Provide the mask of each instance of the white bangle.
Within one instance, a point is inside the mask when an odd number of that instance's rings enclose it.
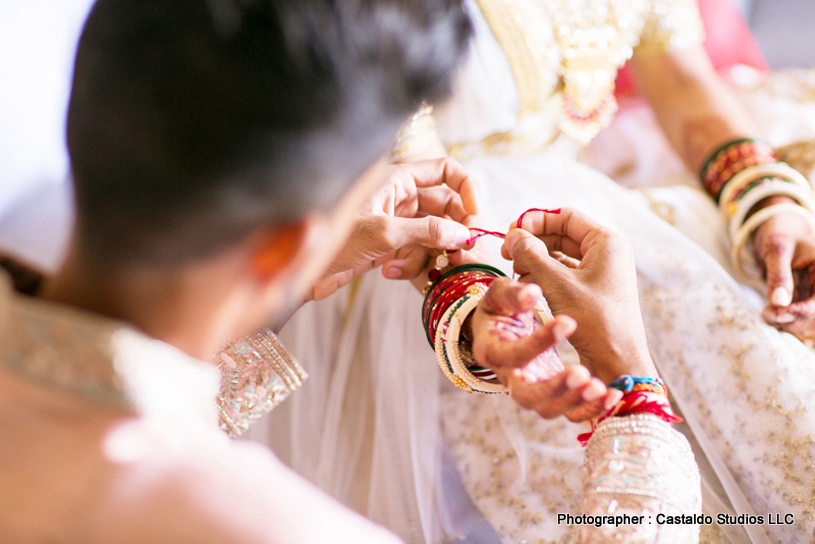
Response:
[[[465,381],[454,374],[453,369],[448,357],[446,349],[446,333],[453,312],[461,306],[467,299],[461,298],[453,304],[448,309],[443,315],[438,325],[435,338],[434,348],[438,363],[442,372],[456,387],[472,392],[471,388]]]
[[[548,308],[541,302],[537,302],[533,309],[533,313],[536,320],[540,325],[545,325],[550,323],[554,320]]]
[[[792,213],[800,216],[807,220],[815,233],[815,216],[811,211],[791,203],[781,203],[766,207],[758,211],[746,220],[736,233],[731,251],[731,256],[734,267],[740,275],[746,278],[751,279],[755,278],[757,270],[757,265],[753,265],[754,270],[749,273],[744,270],[742,258],[742,251],[747,241],[753,232],[758,229],[761,225],[773,217],[785,213]]]
[[[447,360],[452,368],[454,374],[468,385],[472,391],[487,393],[500,393],[506,390],[505,385],[485,381],[472,374],[463,360],[459,346],[461,327],[467,318],[476,308],[484,296],[482,293],[464,295],[465,300],[459,307],[450,307],[441,321],[449,324],[444,332],[444,344]]]
[[[471,288],[445,311],[437,328],[434,346],[438,363],[445,376],[457,387],[469,392],[498,393],[505,391],[505,387],[499,383],[493,383],[482,380],[470,372],[467,365],[473,361],[464,362],[459,345],[461,327],[468,317],[476,308],[486,292],[486,287],[480,284]]]
[[[767,165],[755,165],[750,167],[743,169],[728,180],[723,187],[719,195],[719,201],[718,205],[720,212],[726,214],[728,205],[739,190],[764,177],[780,177],[776,172],[767,173],[762,167]]]
[[[812,188],[807,179],[798,171],[786,164],[785,163],[768,163],[751,166],[737,173],[726,182],[719,195],[719,208],[722,213],[725,213],[727,204],[732,198],[738,190],[763,177],[779,177],[789,181],[791,183],[798,186],[802,189],[811,191]]]
[[[811,213],[815,213],[815,202],[811,191],[805,191],[797,185],[784,181],[772,181],[764,185],[757,187],[748,192],[738,203],[734,214],[729,218],[728,229],[730,240],[734,241],[740,228],[745,221],[747,215],[753,207],[764,199],[775,196],[787,196],[797,201],[799,205]]]

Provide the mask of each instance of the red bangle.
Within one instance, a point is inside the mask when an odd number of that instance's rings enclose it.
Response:
[[[449,307],[468,292],[475,284],[483,284],[487,286],[497,277],[504,275],[501,271],[490,266],[477,264],[459,266],[447,272],[436,281],[432,285],[425,297],[422,310],[422,317],[427,338],[431,345],[435,346],[436,330],[442,317]]]
[[[470,287],[478,283],[488,286],[496,277],[483,274],[470,274],[464,272],[465,277],[457,278],[447,286],[440,286],[438,295],[433,301],[428,312],[427,325],[427,329],[429,340],[435,344],[435,333],[441,318],[449,307],[466,293]]]
[[[773,148],[768,143],[753,139],[739,139],[726,144],[715,151],[706,162],[700,173],[700,177],[708,193],[718,202],[721,191],[725,184],[737,173],[749,167],[757,165],[778,162]]]

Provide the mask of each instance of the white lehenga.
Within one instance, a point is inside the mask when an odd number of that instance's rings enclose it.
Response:
[[[766,326],[759,316],[760,296],[732,280],[724,231],[714,205],[702,192],[689,186],[630,191],[575,160],[580,148],[556,129],[562,98],[554,91],[535,115],[518,120],[518,111],[530,103],[519,81],[500,31],[472,4],[477,33],[470,62],[461,75],[455,100],[437,115],[439,131],[482,186],[485,225],[502,230],[529,207],[576,207],[628,237],[635,247],[644,317],[654,357],[687,424],[702,470],[706,513],[759,514],[795,514],[795,525],[703,526],[703,542],[800,542],[811,538],[815,527],[815,480],[809,468],[815,456],[815,355],[794,338]],[[453,389],[442,377],[420,326],[420,296],[408,284],[389,282],[372,272],[330,299],[302,308],[280,336],[313,376],[304,387],[270,415],[267,423],[249,433],[272,446],[283,460],[337,498],[397,532],[409,542],[440,542],[444,534],[470,542],[570,542],[575,530],[557,522],[556,513],[578,513],[583,452],[575,437],[586,428],[563,421],[545,421],[519,410],[504,396],[469,395]],[[663,31],[671,14],[688,8],[686,1],[650,2],[661,7]],[[655,200],[668,206],[676,229],[652,212]],[[482,239],[501,268],[510,268],[497,255],[497,243]],[[567,345],[560,353],[567,364],[577,362]],[[531,138],[549,129],[545,148]],[[480,1],[486,15],[492,2]],[[518,0],[507,3],[533,8]]]

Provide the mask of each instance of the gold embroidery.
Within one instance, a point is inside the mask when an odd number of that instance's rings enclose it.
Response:
[[[544,40],[544,36],[551,33],[551,21],[544,20],[542,11],[527,0],[477,0],[482,12],[508,59],[521,103],[519,114],[519,118],[538,111],[543,107],[542,99],[547,88],[553,85],[554,76],[551,59],[553,42]]]
[[[702,44],[705,38],[705,33],[696,0],[652,0],[641,34],[640,42],[636,50],[637,54],[646,53],[655,53],[679,49]]]
[[[300,387],[307,377],[306,373],[297,362],[285,349],[271,331],[267,330],[251,337],[246,337],[232,343],[217,353],[214,360],[222,373],[221,388],[218,403],[222,430],[234,437],[242,434],[257,420],[270,411],[288,397],[290,393]]]
[[[648,276],[640,276],[641,300],[647,331],[658,330],[662,341],[651,344],[659,369],[686,416],[694,414],[699,426],[694,432],[712,437],[722,461],[757,513],[777,511],[795,512],[795,524],[783,529],[784,534],[810,535],[815,518],[815,478],[810,475],[815,449],[815,440],[806,432],[812,419],[810,407],[815,400],[815,392],[799,385],[815,380],[815,368],[800,364],[803,346],[788,345],[783,355],[778,351],[782,346],[776,334],[721,284],[700,274],[694,263],[680,260],[666,251],[661,256],[671,267],[662,269],[658,283],[650,282]],[[677,315],[676,308],[690,308],[702,303],[698,297],[718,301],[714,312],[704,313],[689,311]],[[685,353],[705,353],[709,360],[703,362],[688,360]],[[706,343],[696,331],[710,330],[710,341]],[[681,347],[684,341],[695,343],[691,349]],[[765,489],[779,490],[774,494],[764,494]],[[723,342],[720,335],[726,332],[730,338]]]
[[[652,191],[647,188],[638,189],[646,199],[652,212],[671,225],[676,225],[676,211],[674,206],[666,202],[659,201],[652,196]]]
[[[443,431],[461,475],[463,484],[474,503],[505,542],[517,542],[563,544],[576,542],[576,527],[556,523],[556,512],[579,512],[579,502],[583,452],[575,438],[585,427],[564,420],[544,421],[534,413],[515,408],[508,399],[485,402],[484,398],[451,393],[443,395]],[[504,421],[506,417],[514,418],[517,413],[515,432],[521,433],[529,447],[525,465],[520,461],[505,432]]]
[[[780,161],[785,162],[800,172],[811,181],[815,176],[815,139],[797,142],[777,148],[776,153]],[[815,88],[813,88],[813,100],[815,100]]]
[[[613,92],[617,69],[633,54],[634,46],[639,51],[663,50],[701,43],[704,36],[695,2],[691,0],[584,0],[575,2],[562,0],[477,0],[480,8],[508,60],[520,101],[517,126],[510,131],[494,134],[479,142],[461,142],[448,146],[450,155],[464,159],[475,154],[524,155],[540,151],[557,138],[557,127],[579,142],[586,143],[611,122],[617,107]],[[538,118],[538,122],[525,122],[531,118]]]
[[[811,68],[809,69],[786,69],[776,71],[769,75],[766,79],[760,86],[772,98],[777,98],[789,100],[800,103],[808,103],[815,102],[815,69]]]

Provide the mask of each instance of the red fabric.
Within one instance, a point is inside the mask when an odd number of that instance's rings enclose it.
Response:
[[[768,65],[763,53],[737,6],[730,0],[699,0],[699,7],[707,36],[704,45],[716,70],[722,72],[737,64],[747,65],[762,71],[768,71]],[[629,66],[625,65],[618,74],[616,94],[618,98],[638,96],[636,83]]]

